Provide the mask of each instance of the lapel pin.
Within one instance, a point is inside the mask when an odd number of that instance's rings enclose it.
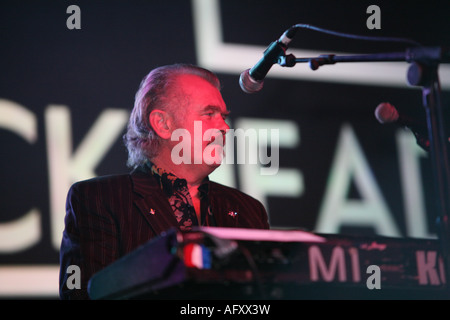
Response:
[[[229,211],[228,214],[230,216],[233,218],[237,216],[238,214],[238,212],[233,211]]]
[[[153,215],[155,214],[155,210],[154,209],[150,209],[149,213]]]

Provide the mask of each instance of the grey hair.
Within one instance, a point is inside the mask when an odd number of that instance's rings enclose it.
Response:
[[[148,160],[158,155],[161,139],[155,132],[149,122],[149,116],[152,110],[159,109],[167,112],[173,116],[176,122],[182,115],[188,100],[176,88],[176,82],[179,75],[196,75],[206,80],[219,90],[221,89],[220,81],[216,75],[210,71],[194,65],[188,64],[173,64],[159,67],[151,71],[141,82],[135,97],[134,107],[131,113],[127,128],[127,132],[123,137],[124,142],[128,152],[127,166],[133,168],[143,165]]]

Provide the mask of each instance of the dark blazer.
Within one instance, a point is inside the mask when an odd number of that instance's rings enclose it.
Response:
[[[91,276],[119,258],[125,255],[164,231],[177,226],[177,222],[167,198],[153,176],[141,170],[135,170],[129,174],[105,176],[75,183],[69,190],[66,203],[65,227],[60,250],[60,298],[65,299],[88,299],[87,284]],[[211,208],[217,227],[258,228],[269,229],[268,217],[263,205],[257,200],[235,189],[210,181],[210,198]],[[67,272],[69,265],[75,265],[80,268],[81,276],[81,289],[69,289],[66,284],[67,280],[73,283],[70,277],[73,271]],[[230,211],[239,213],[231,216]]]

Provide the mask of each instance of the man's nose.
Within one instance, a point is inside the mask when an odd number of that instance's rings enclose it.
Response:
[[[218,129],[224,134],[226,134],[230,129],[230,127],[226,121],[222,118],[220,118],[220,122],[217,128]]]

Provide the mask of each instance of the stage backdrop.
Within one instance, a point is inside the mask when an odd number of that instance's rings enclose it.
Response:
[[[3,1],[0,6],[0,164],[0,296],[57,298],[59,265],[58,256],[65,212],[65,199],[69,186],[76,181],[101,175],[126,172],[126,150],[122,141],[135,93],[142,78],[154,67],[177,62],[195,63],[217,72],[223,83],[223,96],[231,112],[229,123],[232,128],[257,133],[255,140],[248,133],[245,149],[257,159],[256,163],[233,164],[229,160],[211,176],[213,180],[237,187],[262,201],[267,208],[272,228],[302,229],[315,232],[425,238],[436,238],[435,220],[437,212],[430,156],[419,147],[410,131],[395,125],[382,125],[375,119],[374,110],[380,102],[390,102],[404,114],[425,123],[421,87],[408,87],[406,79],[408,62],[341,63],[324,66],[313,72],[305,62],[288,69],[275,64],[270,71],[260,92],[251,95],[243,92],[238,83],[240,73],[254,65],[261,57],[266,47],[292,25],[302,23],[342,32],[369,36],[409,38],[427,46],[450,45],[449,6],[437,1],[399,3],[391,1],[207,0],[163,0],[131,1]],[[309,30],[299,30],[287,51],[298,57],[313,57],[323,54],[363,54],[387,52],[404,52],[408,44],[346,39]],[[448,108],[450,96],[450,67],[442,63],[439,68],[444,106]]]

